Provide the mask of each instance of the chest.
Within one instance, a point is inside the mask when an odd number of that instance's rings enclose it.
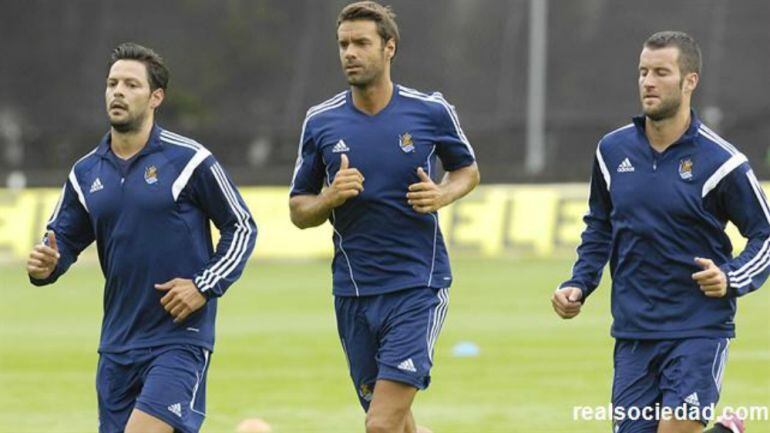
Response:
[[[436,149],[435,127],[426,116],[391,115],[376,119],[367,119],[355,118],[329,124],[321,130],[316,138],[326,173],[327,180],[332,179],[340,167],[341,155],[345,154],[349,158],[350,167],[358,169],[365,178],[365,191],[377,192],[383,189],[400,188],[407,186],[417,178],[416,172],[418,167],[434,172]]]
[[[641,212],[661,213],[669,217],[688,217],[699,211],[702,207],[701,191],[708,172],[705,162],[696,153],[683,150],[660,154],[652,151],[629,154],[617,155],[608,168],[612,180],[610,190],[613,206],[619,214],[635,214]]]
[[[99,161],[81,180],[82,191],[92,218],[96,223],[113,221],[122,217],[147,218],[143,223],[151,223],[153,217],[176,206],[170,189],[178,174],[176,169],[162,157],[149,155],[138,159],[125,167],[105,158]]]

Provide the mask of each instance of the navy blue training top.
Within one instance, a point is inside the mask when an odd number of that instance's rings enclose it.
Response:
[[[154,126],[147,144],[136,156],[127,161],[120,160],[110,149],[110,133],[106,134],[98,147],[74,164],[47,228],[54,231],[61,256],[53,274],[45,280],[30,279],[34,285],[52,284],[76,261],[79,254],[95,240],[101,267],[105,277],[102,328],[99,352],[114,353],[135,349],[176,343],[197,345],[213,351],[217,300],[240,275],[254,247],[257,230],[248,208],[230,179],[208,150],[195,141]],[[177,325],[159,302],[164,293],[153,287],[177,277],[191,279],[208,300],[203,307]],[[210,230],[210,220],[219,228],[221,237],[214,250]]]
[[[653,150],[645,134],[645,117],[636,117],[632,123],[608,134],[600,141],[595,156],[586,224],[572,278],[559,287],[574,286],[581,288],[585,299],[598,286],[605,263],[609,260],[612,279],[612,335],[617,338],[640,339],[669,339],[699,337],[735,337],[736,298],[757,289],[764,283],[770,271],[770,209],[763,192],[744,155],[702,123],[693,111],[691,125],[682,137],[662,153]],[[703,269],[694,262],[695,257],[712,259],[729,278],[727,296],[717,299],[706,297],[690,275]],[[733,222],[748,241],[746,248],[735,258],[725,228],[728,221]]]
[[[374,116],[362,112],[353,105],[350,91],[343,92],[323,103],[309,109],[302,130],[297,161],[290,196],[320,193],[324,185],[329,185],[339,168],[341,155],[346,153],[351,168],[357,168],[365,178],[363,192],[332,211],[330,221],[334,228],[333,293],[338,296],[367,296],[418,287],[444,288],[451,286],[452,278],[448,256],[439,226],[437,213],[419,214],[407,203],[408,186],[419,181],[417,168],[421,167],[431,176],[435,176],[437,158],[445,170],[451,171],[474,164],[474,153],[460,125],[455,109],[439,93],[425,94],[396,84],[389,104]]]

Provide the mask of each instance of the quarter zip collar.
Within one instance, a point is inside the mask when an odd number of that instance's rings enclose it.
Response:
[[[160,141],[160,133],[163,129],[158,125],[154,123],[147,144],[131,159],[137,158],[162,150],[162,145]],[[109,154],[112,154],[111,149],[111,135],[109,130],[102,138],[97,148],[96,153],[103,158],[107,158]]]
[[[696,143],[695,139],[698,135],[699,129],[702,123],[698,117],[694,109],[690,109],[691,121],[689,126],[682,136],[669,147],[670,148],[679,144],[691,142]],[[640,115],[632,118],[634,124],[640,134],[646,138],[645,128],[646,116]]]

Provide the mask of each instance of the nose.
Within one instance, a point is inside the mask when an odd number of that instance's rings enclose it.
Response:
[[[641,77],[641,82],[642,86],[646,89],[650,89],[655,87],[655,81],[651,74],[646,74],[648,75]]]
[[[112,94],[115,99],[121,98],[121,100],[124,96],[124,90],[125,88],[123,84],[119,83],[113,88]]]
[[[356,54],[351,43],[351,45],[346,46],[343,50],[343,58],[347,60],[352,60],[356,58]]]

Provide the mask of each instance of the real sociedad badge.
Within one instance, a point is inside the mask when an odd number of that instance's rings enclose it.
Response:
[[[399,136],[399,145],[401,149],[404,153],[409,153],[414,151],[415,147],[412,138],[412,136],[407,132]]]
[[[146,167],[144,175],[144,180],[145,178],[146,183],[151,185],[156,183],[158,181],[157,174],[157,169],[154,165],[152,166]]]
[[[685,158],[680,161],[678,170],[680,177],[684,180],[691,180],[693,176],[692,170],[693,168],[693,163],[691,158]]]

